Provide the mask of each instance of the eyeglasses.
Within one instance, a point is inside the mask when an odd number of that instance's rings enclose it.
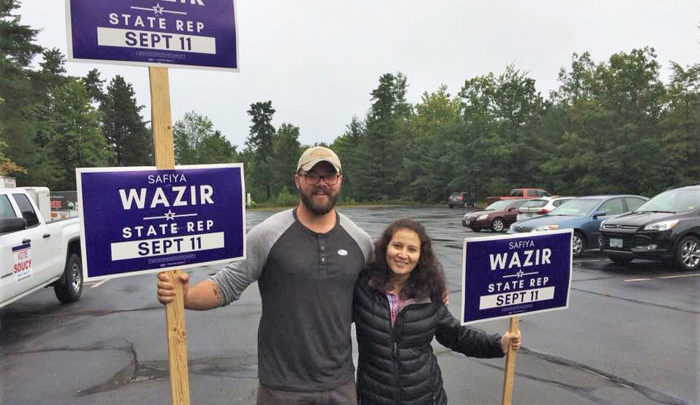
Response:
[[[320,175],[314,172],[308,172],[310,173],[301,174],[299,175],[304,177],[307,183],[314,185],[318,183],[322,178],[326,184],[331,186],[337,184],[339,179],[340,175],[336,174],[336,173],[324,175]]]

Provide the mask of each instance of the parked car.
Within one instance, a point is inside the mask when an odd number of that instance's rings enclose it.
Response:
[[[593,249],[598,247],[598,240],[600,223],[604,220],[636,209],[649,199],[645,197],[634,195],[597,195],[576,198],[569,200],[545,215],[516,222],[509,229],[508,233],[515,233],[535,231],[543,231],[561,229],[574,229],[572,240],[572,255],[577,258],[587,249]]]
[[[659,194],[632,212],[602,222],[600,229],[601,234],[599,242],[601,250],[606,253],[611,260],[619,264],[627,264],[634,258],[672,260],[681,271],[691,271],[700,269],[700,184],[668,190]]]
[[[527,201],[519,209],[519,213],[516,220],[519,221],[530,218],[543,215],[549,212],[563,203],[576,197],[558,197],[544,197]]]
[[[507,229],[509,225],[516,221],[518,212],[518,208],[528,200],[520,199],[518,200],[505,200],[497,201],[488,206],[482,211],[469,212],[464,215],[462,219],[462,225],[469,227],[476,232],[482,229],[490,229],[495,232],[500,232]]]
[[[465,208],[470,207],[474,207],[475,201],[473,197],[467,192],[454,192],[448,197],[447,201],[448,207],[451,209],[455,207],[463,207]]]

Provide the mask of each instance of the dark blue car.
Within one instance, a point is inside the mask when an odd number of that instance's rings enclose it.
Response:
[[[563,229],[573,229],[574,233],[572,241],[572,255],[577,258],[585,249],[594,249],[598,247],[599,228],[601,221],[636,209],[649,199],[645,197],[634,195],[596,195],[576,198],[564,203],[547,214],[542,216],[515,222],[509,229],[508,233],[514,233]]]

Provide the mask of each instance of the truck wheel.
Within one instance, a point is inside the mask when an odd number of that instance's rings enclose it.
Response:
[[[492,230],[495,232],[501,232],[503,231],[505,227],[505,223],[503,219],[501,218],[497,218],[495,219],[494,219],[491,225]]]
[[[680,271],[693,271],[700,268],[700,240],[693,236],[686,236],[677,244],[675,255],[675,261]]]
[[[621,265],[625,265],[629,264],[632,260],[632,257],[623,256],[615,255],[610,255],[609,258],[612,261],[616,264]]]
[[[575,231],[572,237],[572,256],[576,258],[577,257],[581,256],[585,248],[585,240],[583,236],[579,231]]]
[[[80,256],[75,253],[72,253],[67,260],[65,269],[62,278],[54,284],[54,292],[59,301],[63,303],[69,303],[77,301],[81,295],[83,286],[82,265]]]

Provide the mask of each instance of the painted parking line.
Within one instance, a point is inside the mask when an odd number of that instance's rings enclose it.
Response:
[[[105,279],[103,280],[102,280],[98,282],[93,285],[89,286],[92,288],[95,288],[107,282],[108,280],[109,282],[109,279]]]
[[[646,281],[658,279],[670,279],[679,278],[692,277],[696,277],[700,276],[700,272],[695,274],[673,275],[667,276],[663,276],[648,278],[643,278],[631,279],[623,280],[626,282],[631,282]]]
[[[700,276],[700,273],[695,273],[697,274],[687,274],[681,275],[663,276],[659,277],[659,278],[666,279],[678,278],[691,277],[695,277]]]
[[[652,280],[652,278],[640,278],[636,279],[631,279],[623,280],[626,282],[630,282],[647,281]]]

